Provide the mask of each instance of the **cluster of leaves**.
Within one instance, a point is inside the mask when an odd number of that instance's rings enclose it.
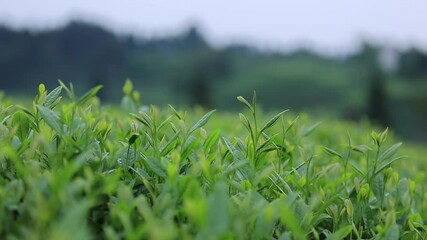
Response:
[[[0,124],[0,239],[9,239],[260,239],[426,239],[426,194],[423,184],[400,176],[391,166],[399,158],[394,156],[401,143],[390,146],[386,142],[388,131],[378,133],[372,132],[370,141],[364,145],[355,144],[349,135],[348,142],[325,147],[312,136],[319,124],[304,127],[298,118],[288,120],[283,111],[265,122],[263,116],[258,116],[255,93],[251,103],[242,97],[237,97],[247,108],[246,114],[240,114],[240,122],[223,122],[219,116],[213,122],[234,127],[232,131],[222,132],[218,128],[208,132],[206,125],[214,111],[210,111],[199,118],[195,118],[196,113],[178,111],[171,106],[169,110],[160,110],[155,107],[140,108],[138,93],[133,91],[131,82],[127,82],[124,88],[125,96],[121,106],[127,111],[100,106],[95,96],[101,87],[94,88],[80,98],[75,96],[72,85],[67,86],[61,82],[59,87],[48,93],[42,84],[31,108],[10,105],[1,100]],[[69,100],[61,101],[61,95],[65,90]]]

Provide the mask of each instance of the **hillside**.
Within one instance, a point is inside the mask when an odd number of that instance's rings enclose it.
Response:
[[[170,103],[183,107],[199,105],[208,108],[214,108],[226,110],[235,110],[240,107],[234,100],[236,95],[250,96],[255,89],[261,99],[259,104],[269,110],[290,108],[295,111],[303,110],[322,115],[328,115],[356,121],[367,118],[384,127],[391,127],[401,136],[414,141],[426,141],[427,101],[427,55],[416,49],[397,50],[367,43],[361,44],[360,51],[344,56],[324,56],[306,49],[296,49],[291,52],[268,51],[238,44],[217,49],[210,46],[208,41],[197,28],[190,28],[179,35],[156,38],[147,38],[143,36],[117,35],[106,28],[89,23],[74,21],[63,27],[44,31],[16,30],[4,26],[0,28],[0,89],[16,96],[32,96],[39,83],[45,83],[48,88],[55,88],[58,78],[67,83],[73,81],[76,93],[83,93],[92,87],[101,84],[105,87],[98,94],[103,101],[118,102],[121,96],[118,90],[127,78],[131,79],[143,97],[143,104],[164,106]],[[387,62],[395,62],[394,67],[383,69],[377,59],[383,59],[384,53],[388,53]]]

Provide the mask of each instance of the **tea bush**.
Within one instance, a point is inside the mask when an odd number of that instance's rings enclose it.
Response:
[[[268,119],[256,106],[256,94],[250,102],[242,97],[237,97],[246,109],[237,115],[212,111],[202,114],[200,110],[178,111],[171,106],[167,109],[141,107],[138,93],[133,91],[131,82],[127,82],[124,88],[124,97],[120,108],[101,105],[95,96],[101,87],[96,87],[81,97],[76,97],[72,85],[67,86],[61,82],[59,87],[49,92],[41,84],[37,95],[31,106],[23,107],[3,98],[0,104],[0,239],[426,239],[427,197],[423,175],[417,174],[416,164],[423,164],[410,158],[403,158],[396,152],[402,144],[390,142],[388,130],[371,132],[370,124],[352,125],[341,122],[312,123],[305,114],[299,117],[283,111]]]

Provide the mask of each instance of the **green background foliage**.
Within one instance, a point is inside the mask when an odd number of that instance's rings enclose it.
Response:
[[[389,49],[383,46],[370,43],[361,44],[360,49],[342,56],[327,56],[305,49],[297,49],[287,52],[261,50],[253,47],[238,44],[216,48],[212,47],[197,28],[191,27],[180,34],[158,38],[149,38],[126,35],[117,35],[102,27],[89,23],[74,21],[61,28],[42,31],[16,30],[0,26],[0,89],[10,94],[31,97],[34,89],[42,82],[52,89],[57,85],[57,79],[74,83],[76,93],[83,93],[95,86],[103,84],[105,88],[97,94],[103,101],[118,102],[121,98],[120,89],[125,79],[130,78],[135,82],[135,90],[140,92],[146,105],[154,104],[163,107],[171,103],[178,107],[199,106],[224,110],[237,110],[241,107],[235,100],[235,96],[242,95],[249,99],[255,89],[260,97],[259,105],[267,110],[276,111],[287,109],[332,115],[349,120],[358,120],[368,118],[384,127],[391,127],[401,136],[414,141],[426,141],[427,101],[427,54],[419,49],[391,50],[395,54],[396,67],[384,69],[378,61]]]

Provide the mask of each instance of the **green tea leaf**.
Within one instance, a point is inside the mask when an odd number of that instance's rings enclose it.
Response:
[[[383,202],[385,185],[384,178],[384,177],[381,173],[374,178],[372,189],[372,190],[375,196],[381,204]]]
[[[122,99],[121,104],[120,103],[121,108],[128,112],[136,112],[136,105],[135,103],[130,96],[125,95]]]
[[[317,127],[321,125],[321,122],[317,122],[319,123],[316,123],[309,127],[305,129],[304,130],[303,134],[301,135],[304,137],[309,136]]]
[[[267,122],[264,126],[260,131],[260,132],[264,132],[267,129],[275,125],[273,124],[276,124],[277,120],[285,113],[290,110],[285,110],[277,114]]]
[[[151,170],[152,171],[157,175],[163,178],[166,178],[167,176],[167,172],[165,167],[161,164],[160,160],[154,157],[146,157],[148,158],[143,158],[143,159],[148,165]]]
[[[222,182],[218,182],[215,186],[213,192],[209,195],[207,200],[208,206],[208,223],[207,225],[210,238],[220,239],[223,234],[229,229],[231,221],[230,208],[231,207],[228,195],[228,188],[226,184]]]
[[[358,163],[354,161],[350,161],[350,163],[352,166],[357,172],[358,173],[361,175],[364,175],[364,173],[361,167]]]
[[[46,97],[43,105],[48,108],[52,109],[54,106],[55,101],[59,98],[62,89],[61,85],[50,92]]]
[[[160,130],[169,123],[170,123],[170,119],[171,120],[173,116],[170,116],[168,117],[159,125],[158,130]]]
[[[128,144],[130,145],[134,144],[137,139],[138,139],[139,135],[138,133],[131,133],[133,134],[129,137]]]
[[[75,100],[74,89],[72,83],[68,84],[71,86],[69,87],[68,87],[60,80],[58,80],[59,83],[62,88],[66,91],[68,96],[71,100]]]
[[[17,126],[17,133],[16,133],[18,137],[21,141],[22,142],[27,138],[30,128],[30,122],[27,115],[24,113],[20,111],[18,111],[13,115],[12,120],[14,126]]]
[[[189,133],[190,134],[196,130],[197,129],[202,127],[206,124],[210,117],[216,110],[213,110],[207,113],[195,124],[190,128]]]
[[[379,157],[378,160],[380,163],[388,159],[394,155],[396,153],[398,149],[402,144],[401,142],[400,142],[393,145],[382,153]]]
[[[379,141],[382,143],[386,141],[388,134],[388,127],[377,137],[379,137]]]
[[[172,105],[168,104],[169,107],[172,111],[175,116],[180,120],[184,119],[182,117],[178,112]]]
[[[380,146],[380,142],[378,138],[379,137],[377,132],[373,131],[371,133],[371,138],[378,148]]]
[[[193,136],[190,136],[184,144],[182,153],[181,155],[182,159],[186,159],[190,156],[192,152],[196,151],[199,145],[200,141],[199,139]]]
[[[241,102],[252,111],[253,111],[253,109],[251,105],[246,99],[241,96],[239,96],[238,95],[237,100]]]
[[[403,158],[405,158],[404,156],[401,156],[397,157],[390,159],[389,160],[384,162],[380,165],[377,168],[375,172],[375,174],[378,174],[379,173],[390,166],[392,163]]]
[[[253,110],[255,111],[257,104],[257,97],[255,89],[253,92],[252,102]]]
[[[273,142],[273,144],[271,144],[274,136],[272,137],[265,135],[266,140],[262,143],[258,147],[256,150],[256,152],[264,152],[273,150],[277,150],[277,149],[276,145],[275,147]],[[269,147],[269,145],[274,145],[271,147]]]
[[[61,135],[62,133],[62,125],[60,121],[59,117],[57,114],[47,107],[39,105],[38,104],[37,108],[43,120],[57,133]]]
[[[242,161],[237,161],[239,162],[234,162],[226,167],[226,169],[221,173],[225,176],[227,176],[232,173],[236,171],[237,170],[242,168],[248,164],[248,162]]]
[[[334,156],[336,156],[342,159],[344,159],[343,156],[334,150],[330,148],[323,146],[323,149],[328,153]]]
[[[246,116],[241,113],[239,113],[239,117],[241,122],[249,132],[251,132],[252,135],[252,127],[249,121]]]
[[[40,84],[39,85],[39,89],[38,87],[39,93],[39,95],[43,94],[46,90],[46,88],[44,84],[42,83]]]
[[[327,240],[341,240],[348,236],[352,231],[352,227],[353,228],[351,225],[347,225],[347,226],[341,228],[337,231],[327,237]]]
[[[290,195],[285,199],[288,201],[278,200],[274,201],[273,203],[280,212],[280,217],[283,224],[291,231],[293,236],[297,239],[306,239],[306,237],[303,230],[300,225],[301,221],[298,219],[294,209],[291,205],[291,204],[294,200],[292,199],[298,197],[294,194]]]
[[[166,144],[166,145],[162,147],[161,151],[161,155],[164,156],[167,154],[174,148],[178,141],[178,138],[181,132],[179,131],[177,131],[169,140]]]
[[[220,136],[220,130],[216,130],[210,134],[206,139],[203,145],[204,151],[208,151],[210,149],[217,143]]]
[[[356,152],[358,152],[364,154],[367,150],[371,150],[371,148],[370,148],[366,145],[358,145],[356,146],[352,146],[351,149],[352,150]]]
[[[131,80],[129,79],[128,78],[125,82],[124,86],[123,87],[123,93],[128,96],[130,97],[131,95],[131,93],[133,89],[133,85]]]
[[[230,152],[233,156],[235,160],[240,161],[245,161],[246,159],[243,154],[234,147],[226,138],[222,138],[226,146]]]
[[[144,125],[150,129],[152,129],[154,124],[152,119],[151,118],[148,114],[144,112],[140,112],[139,114],[140,116],[137,115],[132,113],[130,115],[132,116]]]
[[[400,233],[399,226],[396,224],[394,224],[387,230],[384,236],[384,239],[391,240],[399,240],[400,238]]]
[[[401,179],[400,179],[397,185],[398,194],[401,196],[408,193],[409,191],[409,183],[407,178],[403,178]]]
[[[78,105],[82,105],[97,94],[99,91],[99,90],[103,88],[102,84],[97,86],[91,89],[78,99],[76,104]]]
[[[26,108],[22,106],[18,105],[16,107],[20,110],[22,111],[33,119],[34,119],[36,118],[32,112]],[[3,121],[2,122],[3,124]]]

